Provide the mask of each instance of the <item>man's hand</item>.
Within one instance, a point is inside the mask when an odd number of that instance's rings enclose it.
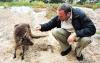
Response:
[[[38,24],[38,25],[35,26],[35,30],[38,31],[40,31],[41,27],[42,26]]]
[[[73,33],[68,37],[67,41],[69,44],[73,44],[75,42],[76,38],[76,34],[74,33]]]

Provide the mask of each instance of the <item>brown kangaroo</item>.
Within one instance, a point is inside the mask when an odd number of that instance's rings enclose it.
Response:
[[[27,50],[29,46],[33,45],[32,41],[30,40],[33,38],[37,38],[44,37],[46,36],[36,36],[32,35],[31,30],[29,24],[28,24],[22,23],[24,24],[16,24],[14,27],[14,39],[16,43],[14,57],[12,58],[16,58],[16,51],[20,46],[22,49],[22,53],[20,53],[22,61],[24,58],[24,52]]]

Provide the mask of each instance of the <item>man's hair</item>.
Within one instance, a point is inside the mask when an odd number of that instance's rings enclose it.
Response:
[[[71,5],[67,3],[64,3],[60,6],[59,7],[60,10],[64,10],[65,13],[71,12],[72,6]]]

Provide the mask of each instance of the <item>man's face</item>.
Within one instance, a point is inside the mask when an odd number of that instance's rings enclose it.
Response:
[[[68,17],[68,13],[65,13],[64,10],[57,10],[57,14],[60,20],[63,21],[68,20],[69,16]]]

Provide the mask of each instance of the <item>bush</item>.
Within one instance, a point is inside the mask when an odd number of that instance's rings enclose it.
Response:
[[[96,3],[87,4],[89,3],[83,5],[79,5],[79,4],[73,6],[85,7],[90,8],[91,8],[95,10],[95,9],[100,8],[100,2],[98,3],[94,4]]]
[[[50,4],[50,5],[47,12],[46,17],[49,19],[54,16],[56,15],[56,11],[58,7],[59,4]]]
[[[93,8],[93,5],[87,4],[85,4],[81,6],[84,6],[82,7]]]
[[[52,0],[49,2],[54,3],[63,3],[65,1],[63,0]]]
[[[14,0],[0,0],[2,2],[12,2]]]
[[[46,4],[44,2],[40,1],[34,1],[36,2],[32,2],[32,7],[41,8],[45,8],[46,6]]]
[[[93,9],[95,9],[100,8],[100,2],[97,3],[93,5]]]
[[[100,2],[97,2],[96,5],[100,6]]]
[[[0,2],[0,6],[8,7],[11,6],[30,6],[39,8],[43,8],[47,6],[46,5],[44,2],[40,1],[36,2],[38,1],[36,1],[31,3],[27,2]]]

